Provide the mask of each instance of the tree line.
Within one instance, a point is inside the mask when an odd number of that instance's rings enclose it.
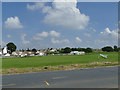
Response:
[[[60,51],[60,53],[70,53],[72,51],[83,51],[87,53],[89,53],[93,52],[92,48],[75,48],[65,47],[67,48],[62,48]]]
[[[111,46],[107,46],[102,48],[102,51],[111,52],[115,52],[113,51],[117,52],[120,51],[120,47],[119,49],[115,44],[113,48]]]
[[[54,49],[52,48],[47,51],[48,54],[56,53],[54,54],[63,53],[70,53],[72,51],[84,51],[86,53],[92,53],[93,51],[93,49],[89,47],[87,48],[76,48],[64,47],[66,48],[56,49],[58,50],[54,52],[50,52],[48,51]],[[100,49],[103,51],[106,52],[116,52],[120,51],[120,47],[119,49],[115,44],[113,48],[110,46],[106,46]],[[17,47],[13,42],[8,43],[6,46],[7,46],[7,50],[8,49],[10,54],[15,51],[16,51]],[[35,53],[37,52],[37,49],[34,48],[31,50],[29,48],[26,50],[22,49],[23,53],[25,51],[32,51]]]

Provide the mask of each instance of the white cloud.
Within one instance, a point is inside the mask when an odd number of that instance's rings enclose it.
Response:
[[[11,35],[7,35],[7,38],[11,38]]]
[[[45,6],[42,8],[42,12],[45,13],[49,12],[52,8],[49,6]]]
[[[38,33],[32,38],[35,40],[42,40],[47,37],[50,36],[55,37],[59,37],[60,35],[60,33],[52,30],[53,31],[47,32]]]
[[[97,32],[95,31],[97,30],[92,27],[91,27],[88,29],[94,32]]]
[[[78,42],[82,42],[82,40],[78,37],[76,37],[76,39]]]
[[[91,35],[87,33],[84,33],[84,36],[89,37],[91,37]]]
[[[108,27],[107,29],[106,27],[105,32],[110,33],[111,33],[110,29]]]
[[[23,27],[20,22],[19,18],[16,16],[14,17],[7,18],[7,20],[5,22],[5,28],[10,29],[18,29],[23,28]]]
[[[118,45],[118,30],[117,29],[115,30],[111,30],[108,28],[104,28],[106,29],[102,32],[100,32],[100,37],[99,35],[95,41],[94,39],[94,43],[96,47],[101,47],[101,48],[105,46],[109,46],[110,45],[111,46]]]
[[[42,37],[47,37],[48,36],[48,32],[43,32],[38,35]]]
[[[22,44],[30,44],[30,41],[24,39],[26,38],[24,37],[28,36],[26,34],[22,34],[21,36]]]
[[[96,32],[95,28],[94,30],[93,28],[93,32]]]
[[[27,9],[32,10],[36,10],[44,7],[44,3],[42,2],[37,2],[39,3],[35,3],[34,5],[27,4]]]
[[[55,31],[50,31],[50,35],[55,37],[59,37],[60,35],[61,34]]]
[[[105,31],[99,33],[104,36],[106,36],[108,37],[108,35],[112,36],[114,38],[118,38],[118,30],[111,30],[108,28],[106,28]]]
[[[69,40],[68,39],[60,40],[56,40],[53,38],[52,37],[51,42],[54,44],[58,44],[65,43],[69,43]]]
[[[28,7],[32,9],[30,10],[34,10],[40,8],[38,9],[42,9],[42,12],[46,14],[46,16],[44,18],[43,22],[50,25],[55,25],[64,27],[70,29],[80,30],[85,29],[85,28],[87,25],[89,21],[89,16],[84,15],[86,14],[81,13],[79,9],[77,7],[77,0],[72,0],[72,3],[71,1],[70,3],[71,0],[63,0],[63,2],[57,2],[57,0],[54,0],[52,3],[52,7],[43,5],[41,7],[41,3],[39,6],[39,2],[37,5],[35,2],[34,6],[32,5],[27,5],[27,9]]]
[[[33,38],[35,40],[44,40],[42,39],[48,36],[48,32],[44,32],[36,34]]]

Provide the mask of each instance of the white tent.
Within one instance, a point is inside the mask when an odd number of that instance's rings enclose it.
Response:
[[[86,53],[83,51],[71,51],[70,54],[73,55],[81,55]]]

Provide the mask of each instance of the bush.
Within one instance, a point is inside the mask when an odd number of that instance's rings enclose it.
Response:
[[[109,52],[113,52],[115,50],[110,46],[105,46],[107,47],[103,47],[102,50],[103,51]]]
[[[92,48],[86,48],[85,51],[87,53],[91,53],[92,52]]]

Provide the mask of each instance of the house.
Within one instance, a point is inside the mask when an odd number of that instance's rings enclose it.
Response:
[[[13,57],[14,56],[18,56],[18,53],[16,52],[12,52]]]
[[[20,52],[19,56],[21,57],[25,57],[29,55],[25,52],[20,53],[22,52]]]
[[[3,56],[8,57],[11,55],[8,53],[7,53]]]
[[[71,50],[70,55],[82,55],[86,53],[83,51],[72,51]]]
[[[55,49],[51,49],[53,50],[50,50],[50,52],[54,52],[58,50]]]
[[[7,51],[7,46],[5,46],[2,51],[3,55],[7,54],[8,50]]]
[[[35,56],[34,52],[32,51],[28,51],[24,53],[28,54],[26,55],[29,56]]]
[[[37,51],[36,54],[38,54],[40,56],[44,56],[46,54],[42,51]]]
[[[23,57],[30,56],[35,56],[33,51],[27,51],[21,52],[23,51],[18,51],[17,53],[19,57]]]
[[[46,54],[44,52],[40,52],[39,55],[40,56],[44,56]]]
[[[8,53],[9,51],[7,48],[7,46],[4,46],[2,50],[2,55],[6,57],[12,56]]]
[[[40,53],[39,49],[38,51],[37,49],[36,55],[39,55]]]
[[[20,51],[18,53],[19,56],[23,54],[22,53],[24,52]]]

